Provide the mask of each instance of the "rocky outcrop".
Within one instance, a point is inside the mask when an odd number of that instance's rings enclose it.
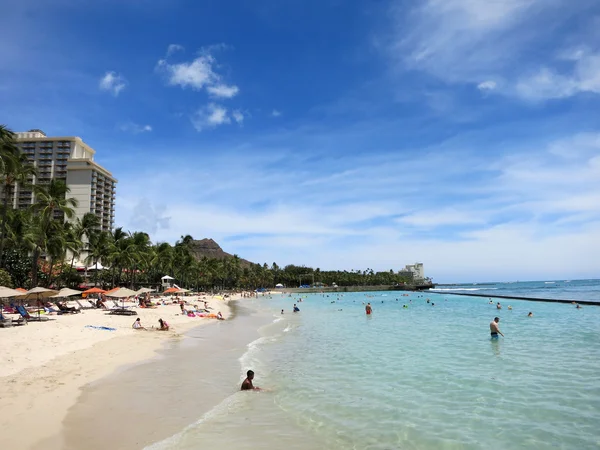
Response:
[[[203,257],[222,259],[233,257],[233,255],[222,250],[218,243],[212,239],[206,238],[207,239],[194,240],[189,243],[189,247],[194,257],[199,260]],[[240,259],[242,265],[251,265],[251,262],[243,259]]]

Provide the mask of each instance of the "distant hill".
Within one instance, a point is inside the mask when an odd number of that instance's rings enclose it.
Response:
[[[223,251],[219,244],[212,239],[205,238],[207,239],[194,240],[189,243],[189,247],[194,257],[199,260],[203,257],[222,259],[231,258],[233,255]],[[242,266],[248,266],[254,263],[241,258],[240,259]]]

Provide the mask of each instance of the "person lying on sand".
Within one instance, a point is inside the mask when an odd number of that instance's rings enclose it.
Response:
[[[141,323],[141,319],[139,318],[137,318],[132,325],[132,328],[136,330],[145,330]]]

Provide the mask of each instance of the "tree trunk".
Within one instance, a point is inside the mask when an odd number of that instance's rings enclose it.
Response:
[[[8,206],[8,200],[9,196],[12,192],[12,189],[5,185],[5,195],[3,201],[3,209],[1,217],[0,230],[0,268],[4,268],[4,258],[5,236],[5,229],[6,221]]]
[[[38,262],[40,255],[40,247],[36,245],[36,246],[33,252],[32,259],[32,273],[31,278],[32,288],[37,286],[38,280]]]
[[[50,288],[52,280],[52,272],[54,264],[54,259],[51,259],[50,266],[49,264],[49,269],[47,285],[46,287]]]

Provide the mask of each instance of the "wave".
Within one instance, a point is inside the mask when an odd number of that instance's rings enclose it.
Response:
[[[243,393],[237,392],[227,398],[210,410],[204,414],[195,422],[187,426],[181,431],[161,441],[156,442],[145,447],[144,450],[168,450],[178,448],[178,445],[188,433],[196,428],[200,425],[214,418],[225,417],[238,410],[241,406],[245,404],[244,400],[246,400],[248,396]]]
[[[554,284],[557,282],[551,281],[547,282],[543,282],[546,284]]]
[[[482,288],[458,288],[450,289],[436,288],[432,288],[428,290],[431,291],[450,291],[448,292],[455,291],[477,291],[486,290],[484,291],[492,290],[496,290],[499,288],[486,288],[488,289]]]

